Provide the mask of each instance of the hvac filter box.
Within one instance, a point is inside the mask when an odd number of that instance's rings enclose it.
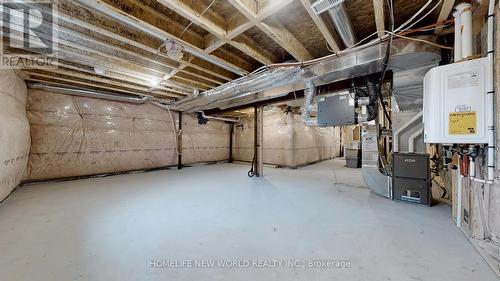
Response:
[[[487,129],[486,125],[489,118],[486,113],[486,101],[487,59],[484,58],[441,66],[431,69],[424,78],[424,142],[427,143],[473,144],[478,143],[487,143]]]

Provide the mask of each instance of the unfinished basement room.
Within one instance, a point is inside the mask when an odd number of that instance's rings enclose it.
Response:
[[[500,1],[491,0],[0,0],[1,29],[0,54],[0,281],[139,281],[190,280],[411,281],[500,281],[500,143],[498,89],[500,85],[498,42]]]

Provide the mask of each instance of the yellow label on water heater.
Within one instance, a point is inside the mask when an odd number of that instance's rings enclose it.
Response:
[[[477,131],[476,127],[477,123],[476,112],[454,112],[449,114],[449,135],[475,135]]]

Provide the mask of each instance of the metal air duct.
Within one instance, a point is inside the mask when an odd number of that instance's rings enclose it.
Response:
[[[344,0],[319,0],[312,4],[312,8],[315,13],[319,15],[323,13],[323,12],[327,12],[336,28],[337,32],[345,45],[348,47],[352,47],[356,42],[356,40],[351,22],[344,5]]]

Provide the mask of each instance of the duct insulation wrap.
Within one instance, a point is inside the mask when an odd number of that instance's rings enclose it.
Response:
[[[29,180],[53,179],[164,167],[177,165],[176,136],[175,129],[178,125],[178,113],[167,111],[151,104],[137,104],[58,94],[37,90],[28,90],[28,118],[31,126],[32,144],[29,162]],[[198,125],[195,117],[183,115],[183,160],[185,164],[200,162],[228,160],[229,155],[229,125],[222,122],[212,121],[203,126]]]
[[[26,86],[23,80],[15,74],[15,72],[9,69],[2,69],[0,72],[0,164],[0,201],[6,198],[21,181],[25,177],[30,146],[30,133],[28,121],[26,117],[26,95],[27,91]]]
[[[310,127],[305,125],[301,118],[300,114],[296,114],[292,112],[286,113],[278,108],[264,111],[264,124],[263,128],[264,132],[264,163],[287,167],[296,167],[319,161],[333,158],[340,154],[340,128],[326,128]],[[254,149],[253,142],[254,126],[253,117],[249,118],[242,118],[242,123],[235,126],[233,154],[234,160],[248,162],[252,161]]]
[[[181,111],[196,111],[196,108],[211,106],[218,102],[239,98],[261,92],[273,88],[279,87],[297,81],[301,76],[303,72],[300,68],[294,67],[280,67],[236,79],[213,89],[203,92],[201,97],[195,99],[192,97],[188,97],[176,103],[175,109]]]

